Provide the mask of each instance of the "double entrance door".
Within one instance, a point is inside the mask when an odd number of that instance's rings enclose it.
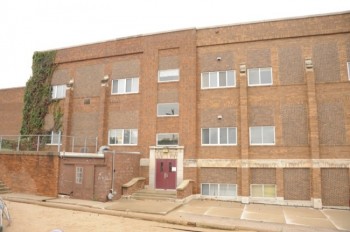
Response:
[[[175,189],[176,187],[177,166],[176,159],[156,159],[156,188],[159,189]]]

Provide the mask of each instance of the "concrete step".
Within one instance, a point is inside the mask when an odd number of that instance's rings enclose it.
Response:
[[[5,185],[1,180],[0,182],[0,194],[11,193],[11,189]]]
[[[148,189],[144,189],[132,194],[131,198],[133,199],[140,200],[154,200],[171,201],[175,201],[176,199],[176,191],[174,190],[160,190]]]

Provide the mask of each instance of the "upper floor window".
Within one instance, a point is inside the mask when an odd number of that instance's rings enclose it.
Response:
[[[225,128],[208,128],[202,129],[202,145],[237,145],[237,128],[233,127],[228,127],[230,128],[223,127]]]
[[[177,146],[179,143],[179,134],[177,133],[158,133],[157,136],[157,145],[160,146]]]
[[[179,81],[179,69],[169,69],[167,70],[159,70],[158,75],[158,82],[166,82]]]
[[[61,131],[56,132],[52,131],[51,132],[50,139],[50,143],[48,144],[55,145],[61,144]]]
[[[347,62],[348,76],[349,81],[350,79],[350,62]]]
[[[157,116],[178,116],[179,114],[179,104],[177,103],[159,103],[157,106]]]
[[[136,145],[138,141],[138,130],[136,129],[112,129],[110,130],[109,131],[109,145]]]
[[[235,72],[234,70],[231,70],[227,71],[223,71],[207,72],[203,72],[201,75],[201,88],[203,89],[212,88],[216,88],[235,87],[236,85],[236,81]]]
[[[139,78],[135,77],[136,78],[130,78],[113,80],[112,83],[112,94],[123,94],[134,93],[138,93],[139,91]]]
[[[52,87],[52,99],[61,99],[65,98],[66,94],[66,85],[55,85],[53,86]]]
[[[250,133],[250,145],[275,145],[275,127],[273,126],[258,126],[254,127],[250,127],[249,129]]]
[[[262,86],[271,85],[273,84],[272,73],[272,68],[270,67],[268,68],[256,68],[248,69],[248,85],[251,86]]]

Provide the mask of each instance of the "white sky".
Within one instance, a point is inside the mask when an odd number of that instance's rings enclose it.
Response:
[[[265,20],[348,11],[350,10],[350,0],[207,0],[0,0],[0,89],[24,86],[31,75],[32,56],[34,52],[110,40],[127,36],[146,34],[189,28],[198,28]]]

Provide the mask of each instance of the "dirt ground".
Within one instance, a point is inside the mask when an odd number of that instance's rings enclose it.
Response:
[[[154,232],[177,231],[213,232],[218,232],[223,230],[213,230],[201,228],[180,226],[155,222],[131,219],[127,218],[76,211],[60,209],[13,202],[6,202],[11,215],[12,221],[11,225],[7,227],[7,220],[4,221],[4,232],[23,232],[27,231],[34,232],[49,232],[58,229],[65,232],[112,232],[122,231],[145,232],[150,231]]]

